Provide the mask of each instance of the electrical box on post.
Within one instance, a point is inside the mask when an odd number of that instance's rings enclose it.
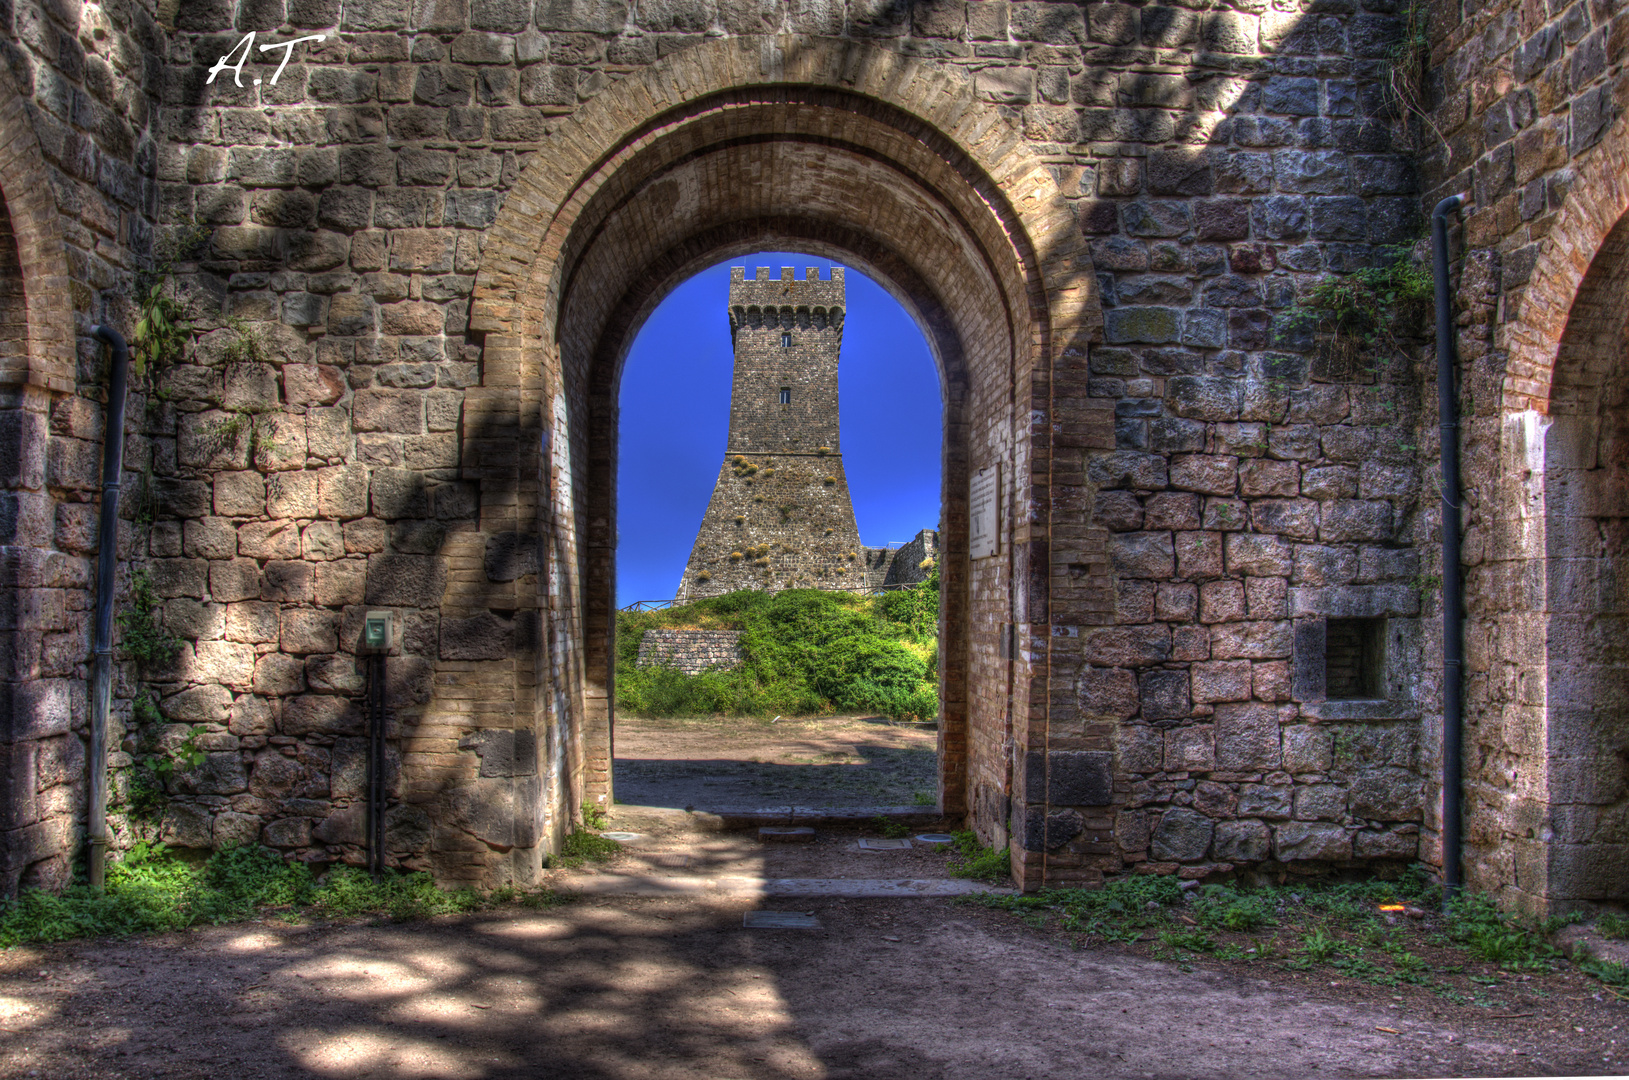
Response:
[[[389,611],[369,611],[365,614],[362,638],[362,646],[369,651],[386,652],[393,647],[393,614]]]

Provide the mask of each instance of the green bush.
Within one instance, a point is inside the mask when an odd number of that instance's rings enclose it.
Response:
[[[938,584],[936,575],[920,585],[874,598],[819,590],[789,590],[773,595],[745,590],[662,611],[618,613],[616,707],[628,714],[649,716],[808,714],[836,711],[874,713],[931,720],[937,717],[936,654],[931,629],[937,622]],[[687,675],[673,668],[637,667],[639,645],[648,629],[674,627],[739,630],[744,660],[737,668]]]

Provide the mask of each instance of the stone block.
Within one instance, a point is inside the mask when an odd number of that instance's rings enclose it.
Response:
[[[1201,621],[1208,623],[1220,623],[1241,620],[1247,615],[1245,587],[1242,582],[1231,580],[1208,581],[1200,586],[1199,607]]]
[[[1152,773],[1162,770],[1164,747],[1164,737],[1160,731],[1153,727],[1141,724],[1125,724],[1117,727],[1115,733],[1116,754],[1119,770],[1126,773]]]
[[[364,680],[355,658],[347,655],[308,656],[305,666],[305,675],[307,684],[313,692],[343,694],[360,694],[364,688]]]
[[[214,600],[227,602],[256,598],[260,595],[262,584],[260,566],[252,559],[241,558],[209,563],[208,577],[210,594]]]
[[[1220,576],[1223,572],[1223,534],[1218,532],[1183,532],[1175,534],[1174,547],[1178,562],[1178,572],[1181,577],[1192,579],[1200,579]]]
[[[342,527],[335,521],[315,521],[305,527],[301,533],[301,550],[303,558],[307,561],[323,562],[343,558],[346,553],[344,544]]]
[[[439,557],[416,555],[370,555],[367,562],[366,603],[383,606],[404,607],[439,607],[446,588],[447,574],[445,561]]]
[[[1224,703],[1216,705],[1214,717],[1216,763],[1220,770],[1242,772],[1258,772],[1279,768],[1281,754],[1277,710],[1271,706],[1255,703]]]
[[[394,468],[378,468],[373,471],[370,487],[373,514],[388,520],[402,518],[420,518],[430,516],[429,499],[426,479],[419,473],[410,470]]]
[[[353,402],[353,426],[357,432],[387,432],[405,434],[419,434],[423,429],[423,398],[420,392],[411,390],[369,389],[356,392]]]
[[[1080,708],[1085,715],[1122,719],[1131,717],[1138,711],[1139,699],[1136,678],[1131,672],[1119,669],[1089,668],[1081,672],[1078,683]]]
[[[1170,629],[1163,625],[1112,627],[1092,631],[1087,640],[1087,654],[1102,663],[1128,667],[1145,666],[1164,662],[1170,658],[1171,646]]]
[[[1350,811],[1354,816],[1381,821],[1417,821],[1421,816],[1423,800],[1423,785],[1420,777],[1412,772],[1396,767],[1362,771],[1354,780],[1349,793]]]
[[[1323,504],[1318,538],[1327,543],[1374,542],[1389,542],[1394,534],[1392,504],[1384,500],[1335,500]]]
[[[1344,819],[1346,812],[1346,795],[1339,786],[1332,784],[1311,784],[1294,787],[1294,817],[1299,820],[1310,821],[1315,820],[1338,821]]]
[[[1387,858],[1416,859],[1422,857],[1419,833],[1399,830],[1362,830],[1354,835],[1354,856],[1358,858]]]
[[[1164,767],[1167,772],[1209,772],[1215,768],[1214,731],[1212,725],[1196,725],[1171,729],[1165,733]]]
[[[1196,664],[1192,669],[1192,693],[1195,703],[1211,703],[1249,700],[1252,694],[1252,680],[1251,663],[1246,660],[1232,661],[1219,661]]]
[[[516,532],[505,532],[492,535],[487,539],[484,557],[484,567],[488,580],[496,582],[514,581],[538,573],[538,538],[534,535]]]
[[[166,844],[174,848],[211,849],[213,842],[213,817],[208,809],[192,804],[171,802],[165,811],[159,826],[159,838]]]
[[[287,609],[282,612],[279,644],[283,652],[301,655],[317,653],[333,653],[337,648],[338,612],[303,609]]]
[[[256,693],[272,697],[279,697],[300,693],[305,689],[304,666],[298,658],[278,653],[268,653],[257,660],[254,671],[253,688]]]
[[[365,843],[366,809],[361,805],[353,805],[335,810],[313,828],[312,835],[319,842],[331,845],[360,845]]]
[[[346,392],[345,378],[341,370],[329,365],[291,364],[285,366],[282,371],[285,398],[289,404],[301,406],[329,406],[340,400]]]
[[[469,618],[443,617],[441,621],[440,654],[444,660],[488,660],[507,659],[513,655],[514,623],[488,612]]]
[[[1026,810],[1023,847],[1030,851],[1053,851],[1062,847],[1081,833],[1084,827],[1084,820],[1080,814],[1072,810],[1047,811],[1043,806],[1031,806]]]
[[[1289,783],[1279,784],[1245,784],[1241,786],[1239,794],[1238,813],[1244,816],[1280,820],[1288,819],[1292,816],[1293,788]]]
[[[1352,849],[1351,837],[1342,826],[1307,822],[1288,822],[1274,827],[1274,854],[1279,861],[1323,860],[1345,860],[1350,858]]]
[[[291,603],[312,602],[314,569],[311,563],[289,560],[267,562],[261,574],[260,600]]]
[[[215,816],[212,836],[214,848],[219,849],[256,843],[260,837],[261,819],[255,815],[225,811]]]
[[[271,521],[267,522],[250,522],[238,527],[238,555],[259,560],[297,559],[301,556],[300,533],[298,525],[289,521]]]
[[[252,600],[229,603],[225,607],[224,635],[228,640],[256,644],[276,641],[279,633],[279,607],[275,604]],[[258,596],[258,583],[253,593]]]
[[[274,519],[308,519],[318,516],[318,473],[313,471],[275,472],[267,480],[267,515]],[[304,456],[303,447],[300,457],[303,464]]]
[[[255,660],[253,647],[243,643],[221,640],[196,642],[190,660],[184,656],[181,666],[183,676],[193,682],[212,683],[240,689],[247,689],[253,681]]]
[[[315,570],[314,599],[317,604],[330,607],[364,603],[367,566],[365,561],[358,559],[346,559],[318,565]]]
[[[1288,576],[1293,569],[1294,550],[1291,545],[1275,536],[1244,533],[1229,533],[1226,539],[1226,566],[1230,574],[1261,576]]]
[[[1206,376],[1176,376],[1166,381],[1166,404],[1177,416],[1212,422],[1237,420],[1240,407],[1240,390],[1237,382],[1226,378]]]
[[[283,734],[297,737],[314,734],[337,735],[357,735],[363,731],[362,718],[355,703],[349,699],[330,695],[308,694],[286,700],[280,728]]]
[[[223,636],[225,627],[225,610],[221,605],[204,603],[187,598],[178,598],[165,603],[163,610],[163,624],[167,632],[192,641],[217,639]]]
[[[1172,536],[1169,532],[1135,532],[1117,534],[1110,539],[1110,552],[1116,572],[1122,576],[1142,578],[1169,578],[1174,570],[1174,556]]]
[[[309,847],[312,839],[312,821],[304,817],[284,817],[270,822],[264,827],[262,835],[264,843],[275,848],[295,849]]]
[[[1190,710],[1188,671],[1159,669],[1146,672],[1141,676],[1139,690],[1142,720],[1149,721],[1167,720],[1186,717]]]
[[[183,534],[182,550],[189,558],[218,559],[230,559],[237,554],[237,529],[229,519],[211,516],[185,521],[182,526]]]
[[[1193,622],[1197,615],[1198,603],[1198,587],[1190,584],[1162,584],[1157,587],[1154,610],[1154,618],[1161,621],[1184,623]]]
[[[258,473],[248,471],[216,473],[213,483],[213,501],[215,513],[226,517],[248,517],[261,516],[266,510],[265,479]]]
[[[1202,860],[1209,851],[1216,823],[1204,815],[1186,808],[1175,808],[1163,813],[1151,836],[1150,855],[1156,860],[1170,862],[1192,862]]]
[[[1220,821],[1215,828],[1213,843],[1213,854],[1216,859],[1234,863],[1244,863],[1257,862],[1267,858],[1271,851],[1271,837],[1267,826],[1261,821],[1248,820]]]

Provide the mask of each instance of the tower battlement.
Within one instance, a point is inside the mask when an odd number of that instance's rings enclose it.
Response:
[[[819,267],[808,267],[802,279],[796,278],[794,267],[781,267],[779,277],[770,277],[770,267],[756,267],[754,277],[748,279],[745,267],[732,267],[729,300],[730,307],[791,308],[840,308],[844,306],[845,288],[844,267],[832,267],[829,279],[821,280]]]

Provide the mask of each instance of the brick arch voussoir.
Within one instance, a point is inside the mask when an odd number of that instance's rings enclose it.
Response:
[[[0,385],[27,383],[66,393],[74,389],[75,351],[70,280],[63,230],[40,145],[11,75],[0,66],[0,194],[14,234],[23,280],[28,328],[26,360],[0,365]]]
[[[1503,408],[1506,413],[1532,410],[1547,414],[1551,409],[1563,341],[1567,334],[1575,302],[1605,241],[1629,211],[1629,117],[1626,113],[1575,169],[1575,176],[1566,199],[1525,284],[1511,297],[1510,316],[1499,330],[1507,361],[1503,385]]]
[[[981,193],[1004,222],[1021,257],[1030,262],[1048,325],[1043,332],[1061,349],[1100,338],[1102,318],[1089,251],[1068,204],[1046,164],[1024,145],[1019,129],[992,106],[977,100],[970,81],[936,64],[853,40],[797,36],[729,38],[689,48],[618,82],[561,123],[518,179],[493,225],[472,300],[471,330],[531,342],[547,331],[550,294],[558,298],[551,262],[559,255],[568,208],[582,200],[592,172],[645,126],[684,105],[730,90],[779,84],[828,87],[879,99],[916,118],[943,136],[982,173]]]

